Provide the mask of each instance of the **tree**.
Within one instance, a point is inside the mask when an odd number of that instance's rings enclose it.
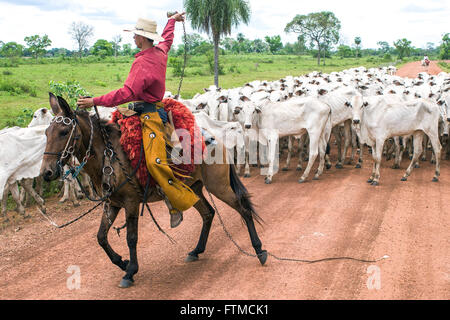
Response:
[[[411,45],[411,41],[410,41],[405,38],[401,39],[400,39],[393,43],[397,51],[399,59],[409,56],[412,49]]]
[[[384,41],[379,41],[378,40],[377,45],[380,46],[380,51],[381,49],[382,54],[386,54],[390,52],[391,47],[390,47],[388,42]]]
[[[259,53],[263,53],[269,51],[270,49],[268,44],[260,39],[254,39],[252,45],[253,52]]]
[[[322,11],[323,12],[312,13],[305,15],[297,15],[291,22],[286,25],[285,30],[287,33],[291,32],[298,33],[310,41],[311,44],[317,46],[318,52],[317,59],[318,57],[318,65],[320,65],[322,50],[325,46],[338,43],[339,39],[339,31],[341,27],[340,21],[332,12]]]
[[[7,58],[12,59],[21,56],[23,51],[23,46],[14,42],[9,42],[7,43],[2,45],[0,49],[0,55]]]
[[[109,42],[108,41],[103,39],[100,39],[96,41],[91,50],[92,50],[92,54],[99,56],[104,59],[106,56],[112,56],[114,53],[113,45]]]
[[[72,39],[76,41],[78,47],[78,51],[80,59],[81,59],[83,52],[88,47],[89,43],[89,39],[93,36],[93,32],[94,28],[92,26],[85,24],[82,22],[73,22],[70,27],[68,31],[72,38]]]
[[[212,35],[214,47],[214,82],[216,86],[218,86],[219,66],[219,45],[221,36],[230,35],[233,26],[237,26],[242,22],[248,24],[250,17],[250,9],[248,1],[244,0],[185,0],[184,2],[185,10],[193,28],[207,33]]]
[[[132,56],[133,54],[133,50],[131,46],[131,44],[127,43],[123,45],[122,48],[121,54],[125,56]]]
[[[345,58],[352,57],[353,52],[352,51],[351,47],[343,44],[338,47],[337,55],[342,58]]]
[[[361,57],[361,38],[359,37],[355,37],[354,41],[356,46],[356,57]]]
[[[119,45],[122,40],[122,36],[120,35],[114,35],[112,39],[112,44],[114,52],[114,57],[117,57],[117,54],[120,49],[120,45]]]
[[[441,46],[440,47],[440,58],[445,60],[450,59],[450,33],[446,33],[443,37]]]
[[[52,41],[49,39],[47,35],[45,35],[41,37],[38,35],[32,35],[34,36],[29,36],[24,38],[24,40],[27,44],[30,52],[32,56],[36,59],[41,56],[45,54],[46,51],[45,48],[51,45]]]
[[[266,36],[265,39],[266,42],[269,46],[270,52],[273,54],[279,51],[283,48],[283,44],[282,44],[280,35],[277,35],[272,37]]]

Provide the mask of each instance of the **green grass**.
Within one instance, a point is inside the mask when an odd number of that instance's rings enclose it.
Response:
[[[76,80],[89,92],[94,96],[102,95],[121,87],[129,72],[133,58],[121,57],[116,60],[112,58],[102,61],[91,59],[81,62],[45,59],[39,63],[20,64],[15,67],[0,67],[0,129],[6,126],[7,122],[20,116],[23,110],[27,108],[34,110],[43,107],[49,107],[48,100],[49,82],[52,80],[58,82],[66,82],[72,80]],[[296,76],[308,73],[315,70],[326,72],[339,71],[357,66],[376,67],[388,63],[377,57],[351,58],[342,59],[335,57],[326,60],[326,65],[317,66],[316,59],[310,56],[295,56],[250,54],[252,55],[226,55],[220,56],[220,62],[226,75],[219,76],[219,85],[225,89],[241,86],[247,82],[257,79],[271,81],[279,79],[288,75]],[[215,78],[210,73],[208,61],[206,56],[194,56],[189,58],[181,93],[182,97],[187,99],[192,97],[199,92],[203,92],[203,88],[213,84]],[[173,69],[170,65],[167,71],[166,90],[176,93],[180,78],[173,75]]]
[[[442,61],[438,63],[439,67],[444,71],[448,73],[450,72],[450,63],[443,61]]]

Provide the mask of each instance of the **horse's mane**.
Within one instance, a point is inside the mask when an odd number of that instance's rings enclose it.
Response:
[[[75,113],[76,115],[86,119],[90,117],[95,130],[99,132],[100,128],[99,125],[105,128],[107,133],[109,134],[111,138],[117,139],[117,141],[120,139],[121,133],[119,126],[115,123],[110,122],[109,120],[101,119],[99,120],[96,114],[91,115],[88,111],[84,110],[77,110]]]

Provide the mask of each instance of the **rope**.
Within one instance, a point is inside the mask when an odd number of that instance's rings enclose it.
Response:
[[[63,228],[79,220],[91,212],[105,202],[103,201],[94,206],[93,208],[89,209],[89,210],[78,217],[62,225],[58,225],[43,212],[42,212],[40,208],[38,208],[38,210],[41,214],[50,224],[59,229]]]
[[[268,255],[279,261],[283,261],[298,262],[302,263],[311,264],[327,261],[342,260],[351,260],[366,263],[375,263],[388,258],[390,257],[386,255],[378,259],[374,260],[369,260],[350,257],[334,257],[326,258],[315,260],[311,260],[299,259],[293,258],[279,257],[269,252],[267,252]],[[229,232],[226,228],[222,218],[216,206],[213,198],[208,189],[207,191],[211,201],[215,210],[217,214],[221,225],[225,233],[235,246],[240,252],[247,256],[254,257],[258,257],[258,254],[252,254],[248,252],[241,248],[233,238]]]

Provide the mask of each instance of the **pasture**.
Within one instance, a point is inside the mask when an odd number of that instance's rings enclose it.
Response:
[[[46,59],[37,64],[33,63],[20,64],[16,67],[0,67],[0,129],[13,125],[14,120],[22,114],[24,109],[36,110],[43,107],[48,107],[49,81],[64,82],[76,80],[93,96],[101,95],[121,87],[127,77],[133,58],[120,57],[116,59],[108,58],[103,61],[92,60],[84,62]],[[325,61],[326,65],[318,67],[316,59],[310,56],[300,56],[248,54],[244,55],[221,55],[221,64],[225,74],[220,76],[220,86],[227,88],[237,87],[255,79],[276,80],[289,75],[295,76],[305,74],[315,70],[326,72],[339,71],[353,67],[364,66],[368,68],[389,64],[389,62],[377,57],[351,58],[342,59],[335,56]],[[206,55],[189,57],[186,73],[181,92],[181,97],[189,99],[213,83],[213,76],[210,72]],[[176,93],[180,77],[173,74],[173,67],[169,64],[167,72],[166,90]]]

